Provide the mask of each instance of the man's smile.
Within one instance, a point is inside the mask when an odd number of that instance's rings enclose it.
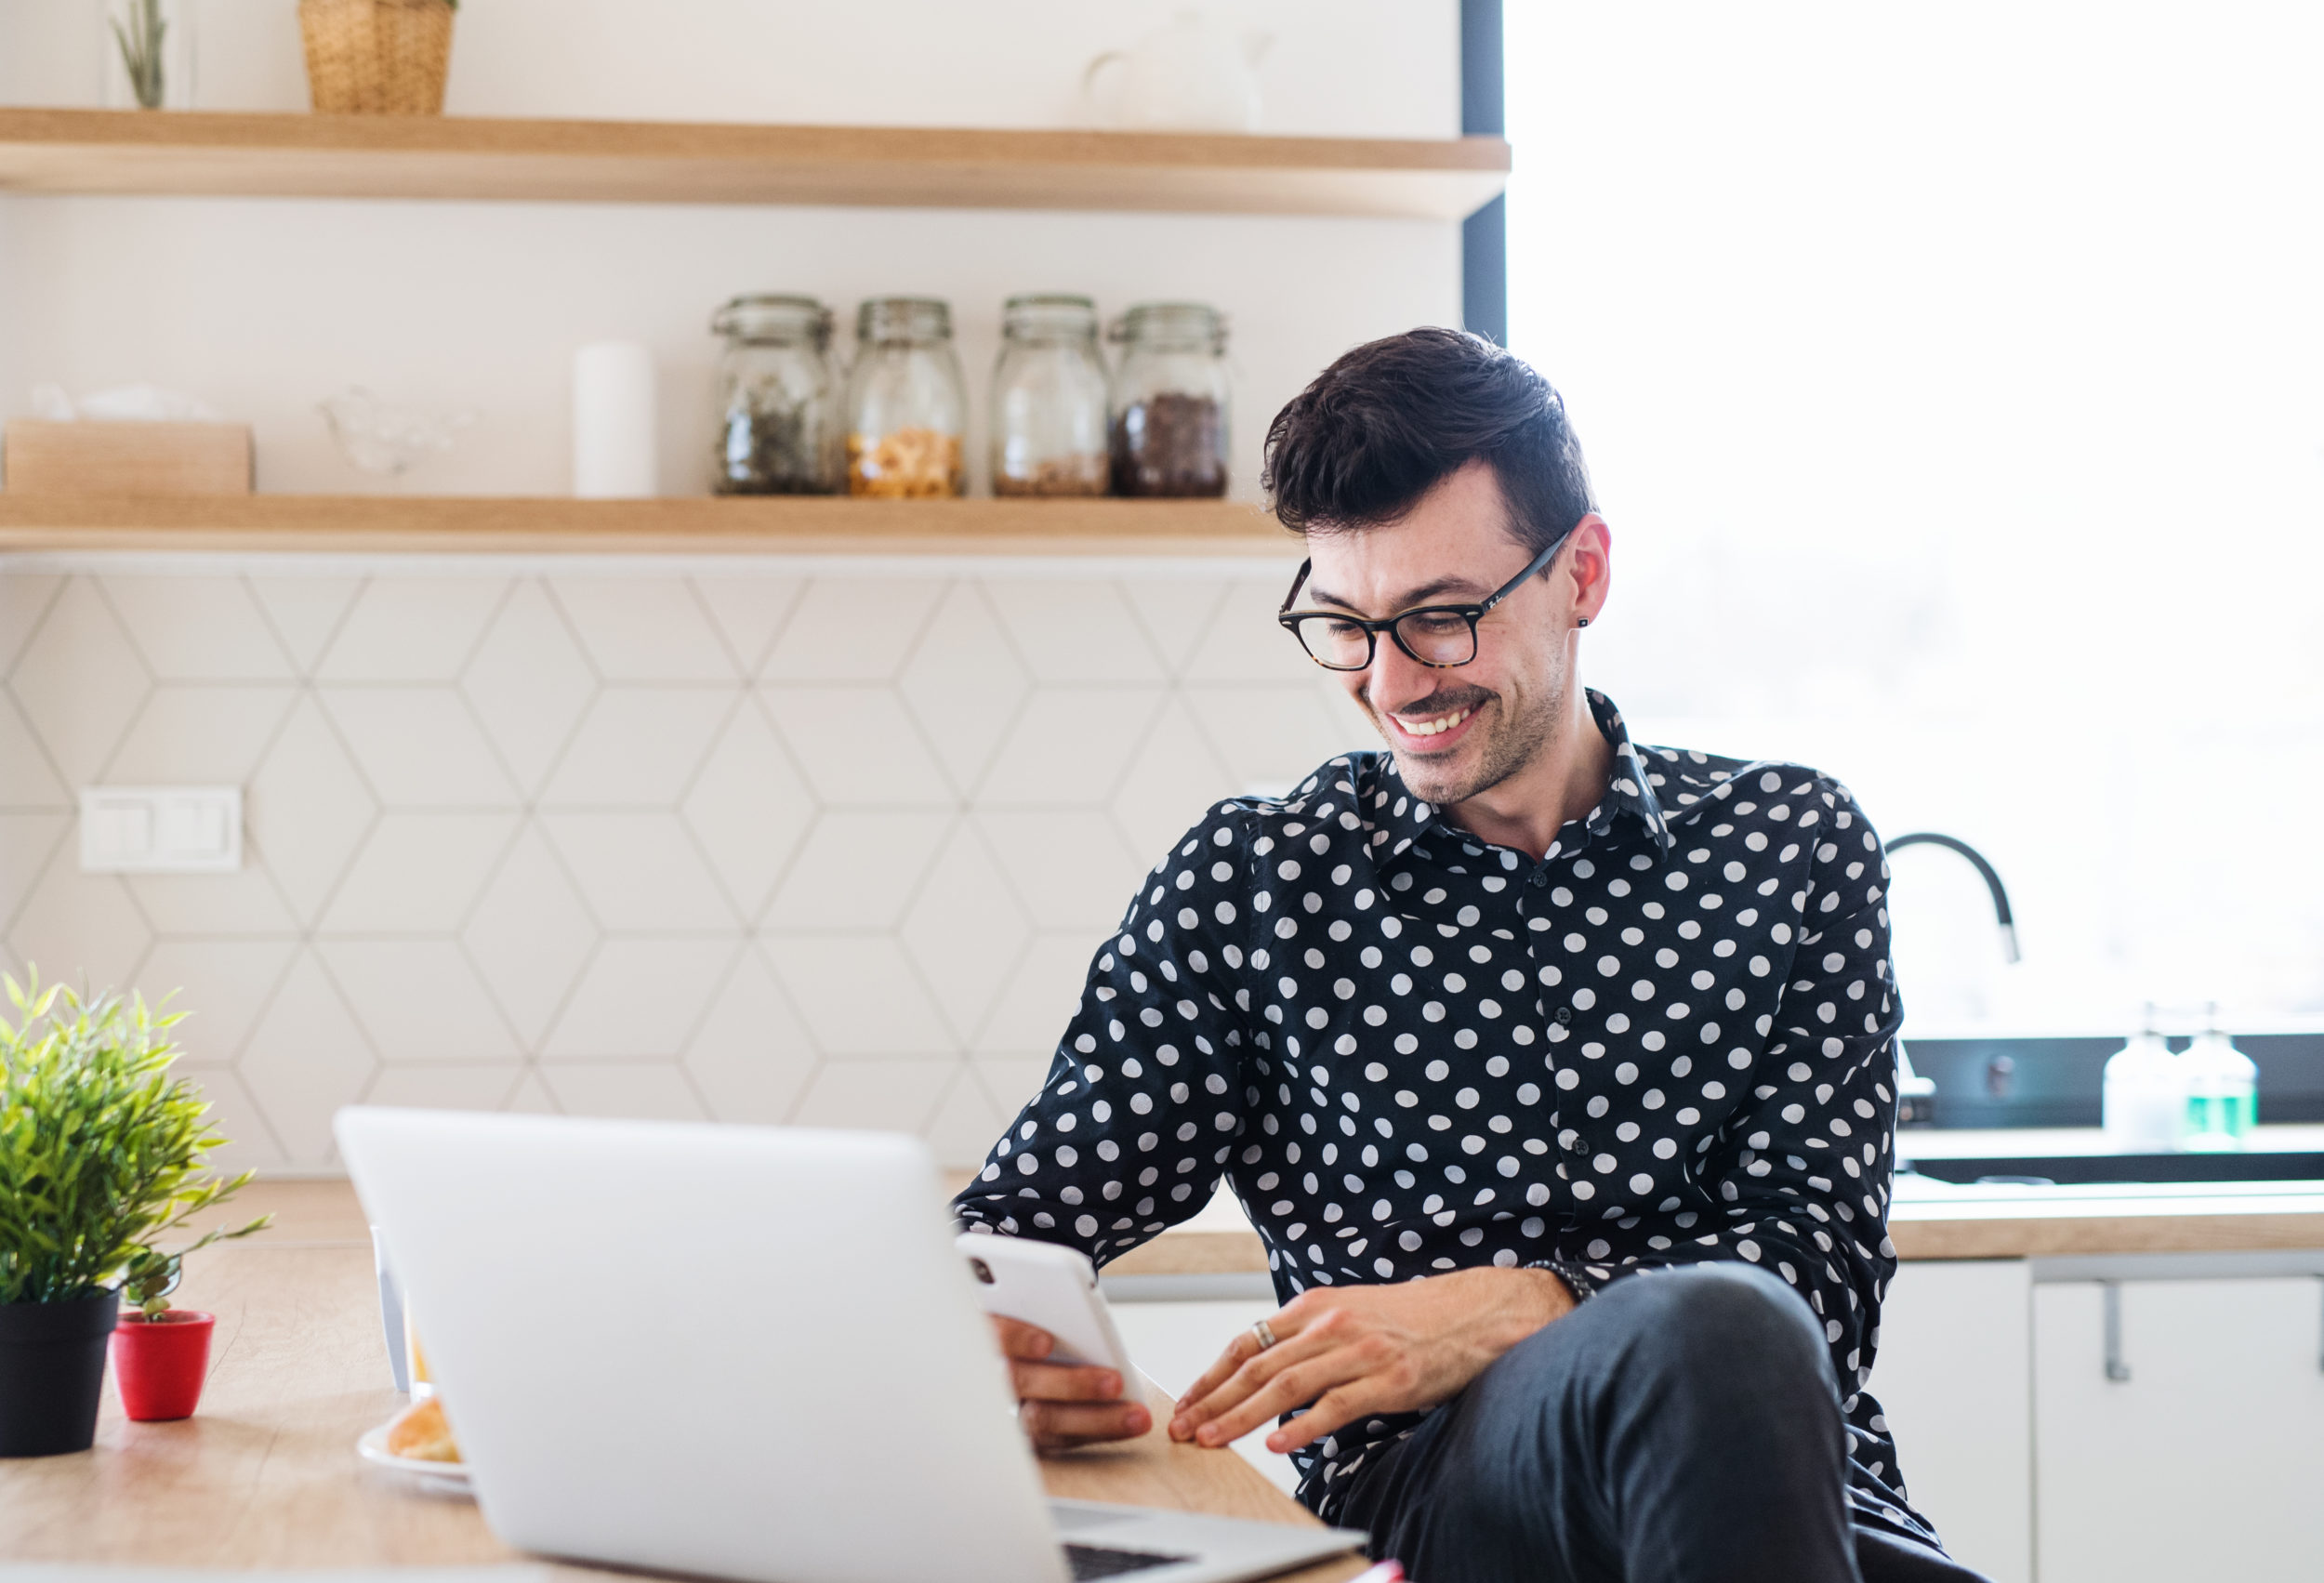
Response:
[[[1466,696],[1447,697],[1441,693],[1399,709],[1375,709],[1376,717],[1382,721],[1394,747],[1416,755],[1435,757],[1448,752],[1465,737],[1479,713],[1494,699],[1491,693],[1475,693]]]
[[[1473,712],[1473,708],[1462,708],[1450,715],[1430,719],[1419,719],[1398,716],[1398,723],[1410,733],[1418,735],[1435,735],[1457,726]]]

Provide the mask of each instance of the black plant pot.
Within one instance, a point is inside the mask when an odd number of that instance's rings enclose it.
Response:
[[[116,1324],[121,1298],[115,1290],[100,1289],[86,1297],[58,1302],[0,1304],[0,1457],[45,1456],[87,1450],[93,1443],[110,1335]]]

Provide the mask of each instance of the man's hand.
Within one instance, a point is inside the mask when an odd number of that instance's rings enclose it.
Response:
[[[1268,1450],[1285,1453],[1327,1436],[1351,1421],[1377,1414],[1415,1410],[1450,1399],[1511,1347],[1575,1307],[1565,1283],[1547,1271],[1479,1268],[1392,1285],[1310,1288],[1266,1321],[1278,1343],[1261,1352],[1255,1334],[1240,1334],[1180,1402],[1169,1429],[1172,1438],[1210,1446],[1226,1445],[1267,1421],[1312,1401],[1314,1406],[1267,1437]]]
[[[1014,1319],[990,1315],[1003,1354],[1009,1359],[1016,1395],[1020,1402],[1019,1421],[1037,1450],[1051,1450],[1137,1437],[1147,1432],[1153,1423],[1147,1408],[1135,1401],[1119,1401],[1125,1382],[1110,1368],[1050,1363],[1056,1342],[1050,1333]]]

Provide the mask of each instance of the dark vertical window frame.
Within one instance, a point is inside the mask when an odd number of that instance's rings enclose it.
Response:
[[[1506,197],[1498,196],[1462,222],[1463,325],[1504,347],[1508,344],[1508,312]],[[1501,0],[1460,0],[1462,135],[1504,136],[1504,35]]]

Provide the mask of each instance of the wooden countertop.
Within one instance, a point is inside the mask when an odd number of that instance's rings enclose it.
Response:
[[[1961,1187],[1907,1181],[1892,1208],[1889,1234],[1906,1260],[1986,1260],[2083,1255],[2324,1249],[2324,1182],[2073,1187]],[[1106,1266],[1108,1276],[1197,1275],[1264,1272],[1265,1250],[1231,1194],[1221,1192],[1194,1219]]]
[[[269,1567],[484,1564],[526,1560],[494,1538],[469,1499],[424,1492],[403,1477],[363,1466],[353,1452],[356,1437],[397,1410],[403,1400],[390,1389],[367,1228],[350,1189],[340,1181],[257,1183],[234,1207],[276,1212],[276,1226],[249,1241],[209,1249],[191,1261],[180,1302],[218,1315],[210,1377],[200,1414],[181,1423],[129,1424],[109,1383],[95,1450],[82,1455],[0,1461],[0,1562]],[[1121,1446],[1043,1458],[1044,1478],[1051,1495],[1300,1523],[1314,1520],[1236,1455],[1170,1444],[1157,1431]],[[1293,1583],[1340,1583],[1364,1569],[1353,1555],[1289,1576]],[[561,1563],[548,1569],[576,1578],[613,1575]]]
[[[2185,1254],[2324,1248],[2324,1184],[2227,1183],[2198,1186],[2127,1184],[2079,1187],[1962,1187],[1922,1183],[1901,1189],[1891,1212],[1890,1237],[1906,1260],[1985,1260],[2162,1253]]]
[[[1904,1260],[2000,1259],[2086,1255],[2324,1249],[2324,1184],[2238,1183],[2190,1186],[2126,1185],[2044,1188],[1955,1186],[1908,1179],[1901,1187],[1891,1220],[1891,1235]],[[1109,1265],[1108,1275],[1175,1275],[1264,1273],[1264,1249],[1232,1195],[1221,1192],[1195,1218]],[[277,1214],[277,1225],[259,1242],[278,1246],[294,1239],[362,1240],[367,1235],[359,1206],[344,1181],[281,1181],[259,1183],[248,1192],[249,1200]],[[950,1180],[952,1191],[967,1181],[964,1174]]]
[[[1905,1260],[2001,1259],[2106,1254],[2230,1252],[2281,1249],[2324,1249],[2324,1182],[2290,1188],[2284,1183],[2056,1188],[1960,1187],[1924,1182],[1905,1186],[1892,1213],[1891,1236]],[[1108,1266],[1109,1275],[1241,1273],[1265,1271],[1264,1250],[1231,1194],[1221,1193],[1194,1219]],[[360,1208],[344,1181],[275,1181],[249,1189],[248,1200],[277,1214],[277,1225],[254,1246],[300,1239],[361,1240],[367,1235]]]

